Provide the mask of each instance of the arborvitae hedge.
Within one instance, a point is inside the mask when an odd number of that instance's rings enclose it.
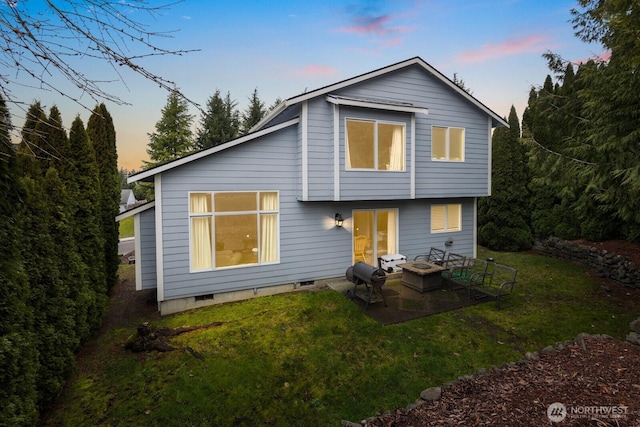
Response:
[[[80,118],[75,119],[68,139],[62,127],[59,111],[53,106],[48,120],[38,103],[30,106],[21,144],[17,150],[13,148],[10,138],[11,122],[4,101],[0,98],[0,221],[0,426],[31,426],[37,423],[39,413],[59,395],[74,365],[74,350],[99,327],[107,299],[104,241],[101,212],[100,183],[95,155]],[[119,197],[109,212],[118,212]]]

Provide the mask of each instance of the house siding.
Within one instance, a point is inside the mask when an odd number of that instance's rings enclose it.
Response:
[[[418,65],[341,89],[336,95],[351,97],[392,99],[428,109],[428,114],[415,114],[415,130],[410,127],[412,113],[399,113],[373,109],[339,106],[340,171],[339,184],[334,179],[333,105],[322,96],[308,101],[309,131],[309,178],[309,201],[324,201],[333,200],[333,187],[339,185],[339,200],[388,200],[408,198],[411,194],[411,133],[415,131],[415,198],[472,197],[489,195],[488,137],[489,125],[486,115],[449,87]],[[356,117],[405,122],[407,126],[405,158],[406,171],[402,172],[347,171],[345,165],[345,142],[344,117]],[[465,128],[465,162],[431,161],[431,128],[433,125]]]
[[[275,134],[194,162],[187,168],[163,173],[162,179],[164,298],[170,300],[206,294],[236,291],[286,283],[295,283],[343,276],[352,261],[352,247],[351,212],[355,209],[399,209],[399,250],[409,256],[421,255],[432,245],[442,246],[448,235],[452,234],[456,250],[471,255],[473,251],[472,202],[464,200],[463,231],[436,235],[430,234],[430,201],[331,202],[327,203],[303,202],[298,200],[295,167],[298,163],[297,134],[296,128],[289,128]],[[188,193],[194,191],[270,191],[279,190],[280,204],[280,262],[276,264],[239,267],[199,272],[189,272],[189,228]],[[345,227],[336,228],[333,216],[338,211],[345,217]]]
[[[157,287],[157,279],[156,246],[155,234],[156,230],[155,225],[155,209],[153,208],[139,213],[140,221],[140,230],[136,232],[136,238],[140,240],[140,254],[136,253],[136,263],[140,263],[141,275],[142,278],[141,283],[141,289],[152,289]]]
[[[212,294],[219,303],[237,295],[246,298],[264,288],[285,292],[294,284],[344,276],[353,259],[353,212],[365,210],[397,210],[398,240],[397,251],[411,260],[435,247],[467,256],[476,254],[476,199],[489,194],[490,178],[490,136],[493,125],[507,124],[474,99],[456,90],[451,83],[434,74],[419,60],[400,67],[394,66],[352,79],[288,100],[287,108],[267,119],[270,125],[281,124],[269,131],[267,125],[260,125],[258,132],[237,139],[212,150],[198,153],[142,175],[139,179],[156,177],[156,208],[141,213],[140,225],[143,289],[157,286],[159,306],[163,312],[179,311],[192,302],[197,305],[193,297]],[[194,272],[190,270],[190,242],[189,193],[214,191],[277,191],[279,195],[278,224],[279,260],[271,264],[237,266]],[[345,118],[377,120],[405,124],[405,171],[346,170],[345,162]],[[465,158],[463,162],[435,161],[431,159],[431,126],[460,127],[465,129]],[[462,206],[461,231],[431,233],[431,206],[455,203]],[[393,101],[391,108],[366,100],[385,99]],[[334,217],[339,212],[344,219],[343,227],[336,227]],[[358,100],[364,107],[345,105]]]

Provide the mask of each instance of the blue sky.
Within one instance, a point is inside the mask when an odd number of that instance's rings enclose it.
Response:
[[[254,89],[258,89],[259,97],[269,106],[278,97],[283,99],[416,56],[420,57],[450,78],[456,73],[478,99],[501,116],[507,116],[512,104],[521,118],[531,87],[542,84],[549,71],[541,55],[549,50],[562,55],[565,59],[577,62],[603,53],[601,46],[582,43],[573,35],[570,10],[577,2],[560,0],[484,0],[302,1],[206,1],[186,0],[160,12],[154,20],[133,13],[130,17],[149,24],[151,30],[171,31],[171,37],[152,40],[155,44],[171,49],[198,50],[181,56],[145,58],[141,65],[175,83],[186,96],[204,107],[208,98],[218,89],[236,100],[240,109],[244,109]],[[132,105],[118,105],[106,102],[115,123],[120,166],[138,170],[146,156],[146,147],[166,101],[167,93],[154,84],[126,70],[114,78],[108,66],[81,60],[78,65],[85,74],[98,76],[106,81],[104,88]],[[62,110],[64,124],[68,127],[78,113],[86,124],[90,113],[79,106],[54,94],[27,85],[14,90],[26,104],[39,100],[46,109],[55,104]],[[24,116],[19,110],[13,120],[15,125],[23,125]],[[200,118],[199,110],[192,108],[195,129]],[[77,95],[92,108],[95,102]]]

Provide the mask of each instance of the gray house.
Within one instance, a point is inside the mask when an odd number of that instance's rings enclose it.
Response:
[[[346,269],[358,260],[377,265],[378,257],[401,253],[409,259],[427,252],[432,246],[470,256],[476,255],[476,198],[491,194],[491,134],[494,127],[508,125],[503,119],[420,58],[416,57],[287,99],[265,117],[248,135],[134,175],[128,181],[152,181],[155,185],[155,201],[121,214],[118,219],[133,215],[136,237],[136,280],[138,289],[156,288],[160,312],[166,314],[210,304],[287,291],[315,281],[344,276]]]

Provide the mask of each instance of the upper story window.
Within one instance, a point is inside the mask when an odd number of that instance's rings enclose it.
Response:
[[[432,126],[432,160],[451,161],[455,161],[460,162],[464,161],[465,139],[465,128],[444,127]]]
[[[444,232],[461,231],[461,224],[462,204],[447,204],[445,205],[432,205],[431,210],[431,232],[434,233]]]
[[[405,171],[405,124],[367,120],[346,119],[346,169],[363,169],[401,171]]]
[[[279,204],[277,192],[195,192],[189,194],[190,238],[190,262],[192,271],[205,270],[214,268],[278,262],[278,220]]]

